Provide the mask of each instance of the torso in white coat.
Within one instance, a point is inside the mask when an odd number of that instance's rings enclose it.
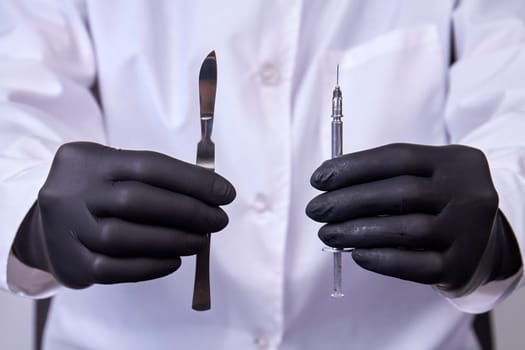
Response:
[[[56,18],[56,30],[65,34],[56,40],[76,40],[76,53],[87,68],[77,68],[85,79],[96,72],[102,110],[101,118],[91,113],[89,125],[100,125],[99,131],[65,135],[63,142],[78,138],[96,140],[118,148],[155,150],[194,163],[199,136],[198,72],[205,55],[215,49],[218,63],[218,80],[213,139],[216,145],[216,171],[233,183],[238,193],[235,202],[225,208],[231,220],[225,231],[212,235],[211,266],[212,310],[198,313],[191,309],[194,269],[194,257],[183,258],[182,268],[168,277],[142,283],[92,287],[84,290],[61,290],[54,300],[46,332],[46,349],[324,349],[476,349],[468,315],[462,313],[430,287],[375,274],[357,267],[349,256],[344,257],[344,299],[331,299],[332,257],[323,251],[317,232],[320,225],[307,218],[303,209],[317,193],[309,184],[310,175],[321,162],[330,157],[330,125],[331,95],[339,63],[344,113],[344,154],[393,142],[404,142],[439,145],[453,141],[454,130],[463,127],[451,111],[447,115],[452,44],[452,18],[457,0],[328,1],[139,1],[97,1],[79,5],[90,38],[67,31],[80,32],[81,21],[71,28]],[[79,117],[72,112],[63,121],[74,127]],[[80,98],[73,109],[83,109]]]

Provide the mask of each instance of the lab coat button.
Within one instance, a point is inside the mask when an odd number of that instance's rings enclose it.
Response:
[[[253,208],[258,212],[263,212],[267,210],[268,208],[268,201],[266,197],[263,194],[257,193],[253,201]]]
[[[267,63],[262,66],[259,73],[262,83],[266,85],[274,85],[278,83],[279,81],[279,73],[276,67],[272,64]]]
[[[268,338],[264,337],[256,337],[255,339],[254,337],[254,342],[257,347],[262,350],[267,349],[269,349],[270,345]]]

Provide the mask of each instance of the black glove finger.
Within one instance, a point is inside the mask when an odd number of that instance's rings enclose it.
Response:
[[[444,273],[444,259],[441,253],[433,251],[420,251],[406,250],[391,248],[379,248],[375,249],[357,249],[352,252],[352,256],[356,263],[365,269],[385,275],[415,282],[426,284],[436,284],[442,281]]]
[[[117,217],[129,221],[156,226],[164,226],[197,233],[217,232],[225,227],[228,222],[228,216],[221,208],[209,205],[196,199],[183,194],[176,193],[146,184],[133,181],[118,181],[100,191],[89,199],[88,204],[91,211],[98,217]]]
[[[427,156],[429,148],[437,148],[437,147],[397,143],[363,151],[344,155],[324,162],[313,174],[311,178],[311,185],[320,190],[328,191],[357,184],[380,180],[392,177],[404,175],[409,175],[427,177],[431,176],[433,171],[432,165]]]
[[[361,218],[340,223],[324,225],[319,231],[319,237],[328,246],[339,248],[381,248],[388,247],[397,248],[402,247],[416,249],[427,248],[425,249],[440,250],[445,249],[451,244],[451,238],[447,235],[440,232],[437,217],[433,215],[421,214],[408,214],[406,215],[377,217]]]
[[[157,152],[145,151],[113,150],[109,157],[112,166],[107,168],[112,172],[109,174],[113,180],[136,181],[145,183],[196,198],[211,205],[224,205],[230,203],[235,197],[236,193],[234,187],[225,179],[216,173],[195,165],[178,160]]]
[[[46,255],[50,265],[49,273],[52,273],[56,280],[68,288],[77,289],[87,288],[94,283],[91,277],[91,264],[93,253],[79,241],[79,230],[70,230],[62,230],[54,231],[52,237],[48,235],[45,243],[48,248]]]
[[[393,178],[349,187],[324,193],[313,199],[306,208],[306,212],[309,217],[320,222],[340,222],[362,217],[369,217],[381,215],[398,215],[410,213],[421,213],[436,214],[444,206],[443,199],[439,196],[433,195],[433,188],[431,179],[413,176],[399,176]]]
[[[165,276],[177,270],[181,264],[181,258],[162,259],[142,258],[117,258],[94,254],[91,268],[91,275],[94,283],[107,284],[145,281]]]
[[[147,225],[143,225],[121,220],[116,218],[104,218],[98,221],[98,231],[95,235],[91,232],[83,232],[79,234],[79,240],[91,251],[101,254],[114,257],[140,257],[163,258],[174,258],[187,255],[192,255],[200,251],[207,241],[206,235],[202,234],[194,234],[170,228]]]

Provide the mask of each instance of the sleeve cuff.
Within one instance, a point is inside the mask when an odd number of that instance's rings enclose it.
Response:
[[[58,289],[59,285],[48,273],[28,267],[15,258],[11,251],[12,244],[21,223],[36,199],[37,193],[45,181],[50,167],[50,162],[44,162],[18,172],[0,182],[0,201],[2,228],[0,236],[0,288],[19,295],[37,298],[43,298],[53,295]]]
[[[13,253],[10,253],[8,258],[7,269],[7,284],[10,291],[18,295],[37,299],[44,298],[48,298],[56,294],[62,287],[55,279],[52,275],[44,271],[30,267],[19,261]]]
[[[476,314],[486,312],[491,310],[499,303],[508,297],[517,288],[520,283],[521,278],[523,274],[523,269],[521,269],[516,274],[504,280],[490,282],[478,288],[470,294],[456,298],[446,298],[454,307],[463,312]],[[436,290],[442,295],[437,288],[433,288]]]

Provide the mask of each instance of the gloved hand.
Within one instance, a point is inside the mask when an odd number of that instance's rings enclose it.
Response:
[[[20,260],[30,266],[50,272],[64,285],[73,288],[84,288],[96,283],[107,284],[148,280],[167,275],[178,269],[181,263],[181,256],[195,254],[203,247],[206,241],[205,233],[220,231],[228,224],[228,216],[219,206],[230,203],[235,198],[235,190],[229,182],[220,176],[203,168],[177,160],[156,152],[119,150],[92,143],[65,143],[56,154],[48,178],[39,193],[36,203],[26,217],[15,239],[13,251]]]
[[[328,223],[319,230],[319,236],[324,243],[333,247],[355,247],[352,256],[356,263],[366,269],[390,276],[422,283],[436,285],[455,296],[464,295],[490,280],[503,279],[515,273],[521,265],[519,250],[511,229],[503,216],[498,210],[498,196],[492,182],[487,161],[483,153],[476,149],[460,145],[444,146],[429,146],[406,144],[393,144],[347,155],[324,162],[312,175],[311,184],[316,188],[326,192],[313,199],[307,206],[306,213],[314,220]]]

